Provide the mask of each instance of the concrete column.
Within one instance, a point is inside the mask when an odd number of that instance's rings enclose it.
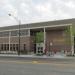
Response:
[[[11,31],[9,31],[9,53],[10,51],[10,43],[11,35]]]
[[[46,45],[46,30],[44,26],[44,44],[43,53],[45,51]]]
[[[72,29],[73,29],[71,24],[70,28],[70,32],[71,40],[71,48],[72,56],[74,53],[74,37]]]
[[[30,38],[30,29],[28,29],[28,35]]]

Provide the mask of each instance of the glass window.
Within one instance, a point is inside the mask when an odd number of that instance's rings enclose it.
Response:
[[[26,44],[24,44],[24,50],[26,50]]]
[[[1,44],[1,49],[3,52],[3,44]]]
[[[28,30],[20,30],[20,34],[21,36],[25,36],[28,35]]]
[[[27,30],[20,30],[20,36],[25,36],[29,35],[29,31]],[[4,37],[9,36],[9,31],[4,31],[6,32],[0,32],[0,37]],[[13,30],[15,31],[11,31],[11,36],[18,36],[19,34],[19,30]]]
[[[7,44],[7,52],[9,49],[9,44]]]
[[[0,32],[0,37],[5,37],[9,36],[9,32],[7,31],[5,32]]]
[[[18,34],[18,30],[14,31],[11,31],[11,36],[17,36]]]
[[[10,45],[10,50],[12,51],[13,50],[12,45],[11,43]]]
[[[3,44],[4,49],[6,52],[6,44]]]
[[[15,48],[15,44],[13,44],[13,51],[15,51],[16,47]]]
[[[16,44],[16,51],[18,51],[18,46],[20,45]]]
[[[28,31],[29,30],[20,30],[20,36],[27,36],[29,34]],[[11,36],[18,36],[19,34],[19,30],[15,30],[17,31],[11,31]]]

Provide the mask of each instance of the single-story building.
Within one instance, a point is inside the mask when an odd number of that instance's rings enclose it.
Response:
[[[40,54],[55,53],[59,52],[62,53],[68,53],[66,54],[70,53],[73,54],[75,53],[74,42],[74,36],[73,32],[75,23],[75,19],[65,19],[63,20],[59,20],[44,22],[35,23],[27,24],[21,24],[20,26],[20,30],[19,29],[19,25],[9,26],[4,27],[0,27],[0,53],[15,53],[20,52],[20,54]],[[19,32],[20,31],[20,35]]]

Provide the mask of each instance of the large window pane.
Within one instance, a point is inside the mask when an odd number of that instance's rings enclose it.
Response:
[[[0,37],[4,37],[9,36],[9,32],[7,31],[5,32],[0,32]]]
[[[28,30],[20,30],[20,35],[23,36],[27,36],[28,34]]]
[[[15,31],[11,31],[11,36],[17,36],[18,35],[18,31],[17,30]]]

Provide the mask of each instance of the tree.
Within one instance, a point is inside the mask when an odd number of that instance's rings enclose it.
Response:
[[[74,39],[75,33],[75,29],[74,25],[69,25],[71,26],[68,26],[66,30],[65,29],[66,35],[70,35],[70,39],[68,39],[69,37],[66,38],[66,42],[68,45],[70,41],[71,45],[71,51],[73,56],[74,52]]]
[[[42,43],[44,39],[44,33],[42,32],[37,32],[35,38],[36,43]]]

